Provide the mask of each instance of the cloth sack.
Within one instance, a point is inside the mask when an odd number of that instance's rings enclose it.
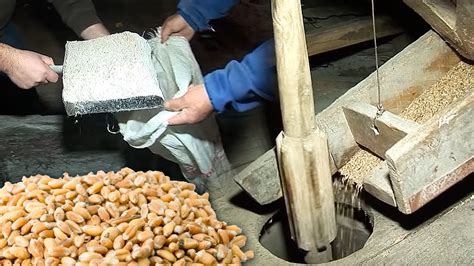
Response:
[[[125,112],[116,114],[121,133],[128,144],[136,148],[149,148],[152,152],[178,164],[185,178],[196,185],[198,192],[207,190],[207,179],[216,177],[229,170],[230,166],[223,149],[217,124],[213,115],[197,125],[168,126],[167,120],[177,113],[167,111],[162,108],[155,109]],[[165,100],[182,96],[188,90],[189,84],[203,84],[203,77],[198,64],[193,54],[188,41],[182,36],[171,36],[167,42],[162,45],[160,37],[160,28],[148,41],[152,51],[152,59],[161,90]]]

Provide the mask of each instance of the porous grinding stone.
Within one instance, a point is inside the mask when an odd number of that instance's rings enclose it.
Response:
[[[66,111],[69,116],[97,113],[110,113],[124,111],[158,108],[163,105],[163,95],[160,89],[151,58],[151,49],[146,40],[137,34],[129,32],[124,32],[91,40],[67,42],[65,55],[63,75],[63,101]]]

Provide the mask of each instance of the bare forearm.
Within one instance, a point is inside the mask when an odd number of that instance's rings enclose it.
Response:
[[[11,65],[13,53],[13,48],[5,44],[1,43],[0,44],[0,71],[6,73],[10,67]]]
[[[16,84],[19,88],[28,89],[43,84],[51,82],[57,82],[58,76],[55,72],[51,70],[50,65],[54,64],[53,59],[47,56],[30,51],[16,49],[4,44],[0,44],[0,70],[8,75],[11,81]]]
[[[110,34],[109,32],[102,23],[98,23],[88,27],[84,30],[82,31],[80,35],[81,37],[82,38],[86,40],[93,39],[100,37],[106,36]]]
[[[92,0],[54,0],[53,3],[56,9],[65,23],[71,28],[73,29],[78,36],[89,27],[96,24],[100,24],[101,22],[97,14],[94,6]]]

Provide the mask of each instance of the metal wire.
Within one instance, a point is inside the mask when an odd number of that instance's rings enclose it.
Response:
[[[382,115],[384,111],[383,106],[381,100],[381,90],[380,86],[379,69],[378,51],[376,30],[375,13],[375,7],[374,0],[371,0],[371,8],[372,16],[374,44],[375,62],[376,69],[377,91],[377,112],[375,117],[373,121],[373,130],[377,136],[379,134],[378,130],[375,124],[377,119]]]
[[[372,10],[372,14],[373,32],[374,46],[375,58],[376,74],[377,82],[378,102],[379,106],[381,104],[380,91],[380,82],[379,75],[378,56],[378,51],[376,30],[375,13],[375,9],[374,0],[371,0]]]

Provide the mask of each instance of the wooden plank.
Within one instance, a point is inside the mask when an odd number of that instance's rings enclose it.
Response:
[[[368,177],[364,179],[363,189],[369,193],[373,196],[382,201],[392,206],[397,207],[395,198],[390,179],[388,166],[384,160],[374,169],[373,174]]]
[[[271,149],[249,165],[242,171],[234,177],[234,180],[255,200],[262,205],[270,204],[283,196],[282,192],[277,162],[275,155],[275,150]]]
[[[367,16],[346,21],[332,25],[329,27],[324,27],[306,32],[306,38],[308,50],[308,54],[311,56],[346,47],[371,40],[373,40],[373,29],[371,17]],[[399,26],[388,16],[379,16],[377,19],[377,34],[378,38],[381,38],[402,33],[403,29]]]
[[[283,196],[282,192],[278,165],[275,148],[272,148],[258,158],[233,177],[234,181],[256,201],[261,205],[264,205],[272,203],[278,200]],[[330,157],[330,164],[331,174],[337,173],[337,169],[335,168],[334,161]]]
[[[405,3],[416,12],[431,25],[433,29],[437,31],[441,36],[451,38],[455,28],[456,18],[455,5],[448,0],[404,0]]]
[[[473,119],[474,115],[474,88],[462,101],[452,104],[447,111],[435,116],[416,130],[412,132],[386,152],[387,161],[390,171],[391,181],[399,210],[407,214],[412,213],[462,179],[469,174],[474,171],[474,141],[473,137],[474,127]]]
[[[474,222],[473,212],[474,206],[474,197],[465,199],[455,206],[440,217],[427,222],[419,227],[398,238],[396,243],[384,249],[375,256],[366,256],[362,262],[349,264],[357,265],[361,264],[366,265],[474,265],[474,236],[473,232]]]
[[[412,121],[407,120],[393,114],[388,111],[383,112],[379,118],[375,120],[375,129],[374,126],[374,119],[377,113],[377,108],[369,104],[359,102],[355,102],[343,107],[343,110],[347,121],[355,141],[380,157],[385,159],[385,152],[410,132],[414,131],[420,125]]]
[[[430,0],[426,1],[418,1],[420,5],[424,3],[434,14],[442,23],[448,27],[448,30],[452,32],[455,27],[456,21],[456,7],[451,1],[447,0]]]
[[[458,0],[456,7],[457,18],[455,31],[458,38],[461,43],[462,49],[467,53],[466,57],[474,61],[474,1],[470,0]]]
[[[310,56],[319,54],[335,50],[371,40],[373,39],[372,21],[370,16],[363,16],[366,10],[360,13],[361,17],[349,19],[335,23],[323,23],[319,28],[311,27],[306,27],[306,40],[308,52]],[[232,9],[228,17],[232,23],[245,30],[245,35],[249,43],[259,43],[273,37],[273,29],[271,23],[271,13],[266,11],[268,6],[242,2]],[[403,32],[403,28],[388,16],[382,15],[376,17],[377,23],[377,36],[381,38],[398,34]],[[331,4],[331,8],[323,10],[319,6],[316,11],[311,10],[317,8],[304,8],[303,11],[309,13],[342,15],[354,12],[354,8],[343,5]],[[337,13],[327,13],[332,12],[337,9]]]
[[[474,60],[474,27],[472,21],[474,21],[474,2],[471,0],[458,0],[456,4],[449,0],[404,0],[404,2],[427,21],[432,27],[436,31],[442,36],[463,56],[471,60]]]
[[[272,0],[272,11],[275,36],[275,48],[278,83],[284,130],[277,139],[277,155],[283,187],[285,201],[292,230],[292,235],[300,248],[308,251],[323,248],[330,250],[330,243],[336,235],[335,207],[327,144],[327,140],[323,132],[318,129],[315,122],[315,116],[312,84],[301,10],[301,2],[297,0]]]

